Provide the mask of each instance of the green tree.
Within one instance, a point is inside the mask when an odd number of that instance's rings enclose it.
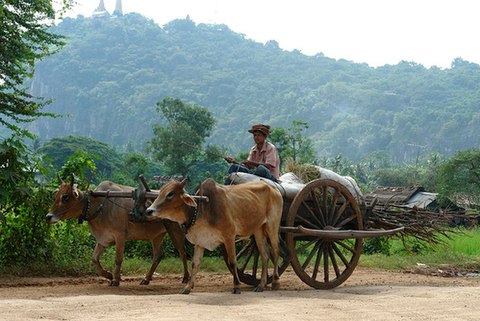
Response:
[[[272,129],[270,136],[270,139],[277,148],[282,160],[292,159],[295,162],[303,164],[308,163],[314,163],[316,160],[316,153],[313,147],[311,138],[307,137],[304,133],[309,127],[307,122],[299,120],[293,120],[290,127],[286,130],[280,127]]]
[[[440,165],[437,174],[437,184],[440,195],[440,199],[444,200],[448,198],[457,202],[457,203],[478,206],[480,203],[480,150],[476,149],[475,149],[458,152],[454,157]]]
[[[292,156],[293,160],[302,163],[312,163],[316,160],[316,156],[315,149],[313,148],[311,139],[304,134],[304,133],[309,127],[308,123],[304,121],[298,120],[293,120],[291,125],[288,129],[290,139]]]
[[[0,112],[3,116],[0,120],[0,124],[10,129],[25,134],[29,134],[20,128],[17,124],[31,121],[42,115],[48,114],[39,111],[48,102],[41,98],[32,96],[24,84],[25,80],[32,77],[36,61],[55,52],[63,46],[63,37],[49,32],[49,28],[54,22],[58,15],[72,5],[73,0],[63,0],[63,9],[56,13],[51,0],[2,0],[0,8],[0,37],[1,41],[0,50]]]
[[[281,160],[284,161],[289,158],[291,158],[291,156],[289,148],[289,137],[288,133],[286,129],[282,127],[271,128],[270,134],[268,140],[270,140],[276,147],[279,154]],[[239,158],[242,159],[247,159],[245,158]]]
[[[58,171],[71,156],[79,152],[84,153],[78,155],[84,155],[88,154],[90,158],[94,159],[100,177],[96,177],[97,179],[108,178],[116,171],[124,165],[121,157],[116,150],[104,143],[85,137],[67,136],[54,138],[42,145],[37,151],[37,153],[41,153],[47,156],[52,163],[54,170]]]
[[[136,152],[132,152],[122,156],[121,166],[120,166],[118,171],[114,172],[111,179],[117,183],[130,186],[137,186],[139,183],[139,178],[141,174],[146,178],[148,183],[150,187],[153,187],[155,182],[153,179],[154,176],[159,175],[162,171],[161,166],[158,162],[154,162],[150,159],[146,157],[142,154]]]
[[[149,151],[153,154],[154,158],[164,163],[167,176],[178,174],[185,176],[189,173],[189,169],[197,162],[205,158],[204,148],[202,145],[210,134],[215,122],[214,118],[207,109],[195,104],[189,104],[183,103],[180,99],[168,97],[157,103],[157,110],[163,117],[166,122],[164,126],[157,124],[153,125],[154,138],[149,141],[148,146]]]
[[[62,167],[60,171],[59,176],[64,180],[65,180],[73,175],[77,184],[83,189],[87,187],[90,183],[97,169],[95,162],[96,157],[85,152],[81,150],[74,153],[68,157],[65,163]]]

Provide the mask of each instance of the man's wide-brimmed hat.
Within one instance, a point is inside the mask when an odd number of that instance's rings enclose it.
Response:
[[[253,133],[256,131],[260,132],[267,136],[269,135],[270,126],[268,125],[260,124],[256,124],[252,126],[251,129],[248,130],[248,132]]]

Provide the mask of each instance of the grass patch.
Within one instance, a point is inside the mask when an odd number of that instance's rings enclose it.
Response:
[[[128,258],[124,260],[122,267],[123,274],[128,275],[132,275],[145,274],[150,268],[151,264],[150,260],[134,258]],[[164,274],[183,274],[183,265],[181,261],[178,257],[169,257],[161,260],[156,270],[157,273]],[[201,262],[200,271],[205,272],[227,272],[228,270],[223,258],[217,257],[204,257]],[[191,268],[191,261],[187,261],[187,266],[190,272]]]
[[[470,230],[464,229],[459,229],[458,233],[452,234],[447,238],[442,236],[443,243],[435,245],[424,244],[410,240],[407,244],[407,249],[400,240],[394,239],[391,240],[391,255],[379,254],[361,255],[359,265],[363,267],[376,268],[390,270],[406,270],[414,268],[419,264],[425,264],[431,267],[452,266],[466,270],[479,270],[480,268],[480,237],[480,229],[474,229]]]
[[[71,276],[76,277],[96,274],[93,265],[90,260],[85,260],[79,259],[66,264],[65,262],[47,263],[41,263],[33,262],[27,265],[10,265],[7,267],[0,267],[0,276],[6,276],[10,275],[15,276],[44,277],[65,276]]]
[[[413,269],[420,264],[424,264],[431,267],[454,266],[463,270],[480,270],[480,257],[468,256],[460,254],[444,252],[446,253],[436,252],[435,253],[403,255],[391,255],[389,256],[381,254],[361,255],[359,263],[359,267],[364,267],[397,271]]]

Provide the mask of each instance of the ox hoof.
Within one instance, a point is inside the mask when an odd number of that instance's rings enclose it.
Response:
[[[273,283],[272,284],[272,290],[279,290],[280,288],[280,283],[276,282],[275,282]]]
[[[179,294],[190,294],[191,291],[189,290],[191,289],[185,288],[179,292],[181,293]]]
[[[112,280],[110,284],[110,286],[118,287],[120,284],[121,283],[117,280]]]
[[[259,285],[260,286],[255,287],[254,292],[263,292],[264,291],[264,287]]]
[[[233,294],[241,294],[241,292],[240,288],[233,288],[232,293]]]
[[[149,285],[150,281],[151,280],[149,280],[145,278],[146,279],[143,279],[140,283],[140,285]]]

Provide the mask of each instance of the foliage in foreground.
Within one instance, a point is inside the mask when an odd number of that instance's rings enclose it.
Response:
[[[0,266],[29,264],[33,261],[48,262],[51,257],[51,248],[48,242],[48,230],[44,218],[47,211],[46,205],[50,202],[51,196],[50,192],[36,181],[35,176],[41,173],[38,164],[39,160],[33,156],[21,139],[15,135],[0,144],[0,165],[2,169],[0,179]]]
[[[52,33],[49,29],[54,23],[56,18],[72,5],[72,0],[63,0],[58,2],[64,6],[60,12],[56,12],[53,6],[53,1],[47,0],[21,0],[17,1],[2,1],[0,11],[0,37],[1,41],[0,52],[0,124],[15,132],[25,135],[30,134],[18,126],[21,123],[30,122],[42,115],[52,115],[39,111],[49,102],[40,97],[35,97],[30,94],[29,89],[23,82],[28,78],[32,78],[36,61],[54,53],[65,44],[62,36]]]

